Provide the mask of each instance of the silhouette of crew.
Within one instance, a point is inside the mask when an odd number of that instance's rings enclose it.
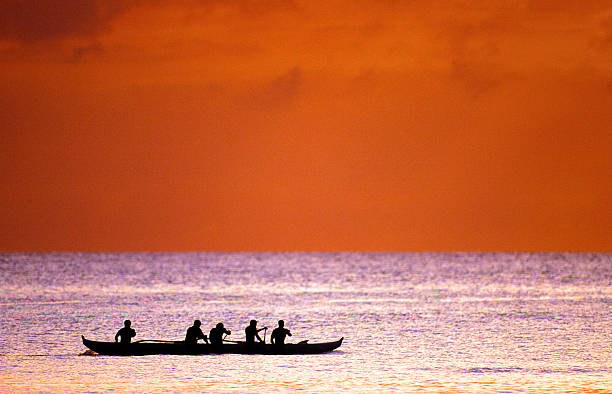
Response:
[[[286,336],[292,336],[291,331],[285,328],[284,327],[284,321],[279,319],[278,323],[278,327],[273,330],[270,340],[272,344],[281,345],[283,345],[285,340]]]
[[[223,341],[223,334],[231,335],[231,331],[226,329],[223,324],[224,323],[219,322],[214,328],[210,330],[209,335],[209,340],[211,344],[216,346],[221,345],[222,345]]]
[[[256,339],[261,343],[265,343],[258,334],[258,332],[259,332],[263,330],[267,330],[267,327],[261,328],[257,328],[257,321],[255,320],[251,320],[249,326],[245,328],[246,342],[248,344],[254,344]]]
[[[192,326],[187,329],[185,340],[185,343],[189,345],[195,345],[199,339],[203,339],[205,343],[209,343],[208,342],[207,336],[202,332],[201,327],[200,329],[201,324],[200,320],[195,320]]]
[[[129,320],[125,320],[124,323],[124,327],[118,330],[118,331],[115,336],[115,342],[117,342],[119,337],[121,338],[120,342],[123,344],[127,344],[131,343],[131,338],[136,336],[136,332],[135,330],[131,328],[131,321]]]

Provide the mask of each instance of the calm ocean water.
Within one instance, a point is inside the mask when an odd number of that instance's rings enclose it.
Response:
[[[0,254],[0,391],[199,391],[222,392],[326,391],[477,392],[612,392],[612,254],[334,253],[200,253],[108,254],[55,253],[51,254]],[[125,318],[131,319],[138,338],[181,339],[195,318],[202,320],[205,331],[221,320],[234,332],[230,339],[242,339],[250,318],[272,328],[282,318],[293,334],[292,340],[328,341],[346,337],[341,349],[324,355],[279,356],[235,355],[114,357],[78,355],[85,350],[79,335],[99,340],[111,340]]]

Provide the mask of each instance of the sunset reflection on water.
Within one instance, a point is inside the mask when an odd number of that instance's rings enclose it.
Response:
[[[260,392],[283,391],[332,392],[336,391],[375,392],[385,391],[470,393],[475,392],[612,392],[611,301],[612,259],[611,255],[475,254],[214,254],[172,254],[64,254],[4,255],[1,263],[0,330],[4,339],[0,354],[0,391],[72,392],[99,391],[141,392],[148,391]],[[139,339],[181,339],[194,318],[200,318],[206,331],[220,320],[234,332],[229,339],[244,339],[244,328],[253,317],[263,326],[273,327],[282,317],[293,333],[292,341],[327,341],[346,337],[340,349],[328,354],[279,356],[239,355],[115,357],[103,356],[78,356],[85,351],[79,336],[110,341],[125,318],[130,318]],[[119,261],[123,271],[114,269]]]

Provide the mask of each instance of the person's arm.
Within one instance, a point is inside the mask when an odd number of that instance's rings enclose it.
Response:
[[[121,332],[121,329],[116,333],[115,338],[115,342],[118,342],[118,338]]]
[[[131,337],[135,337],[136,335],[136,331],[133,329],[131,329],[130,333]]]
[[[255,335],[256,339],[260,342],[264,342],[263,341],[259,335],[257,331],[256,331]]]
[[[275,331],[277,330],[274,330],[271,335],[270,340],[271,344],[275,344],[275,336],[276,338]]]
[[[291,332],[289,332],[291,331],[287,329],[286,332],[288,336],[292,336]]]

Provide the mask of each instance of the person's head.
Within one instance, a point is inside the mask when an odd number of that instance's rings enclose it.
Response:
[[[201,325],[201,321],[199,320],[194,320],[194,327],[200,327]]]
[[[284,328],[284,322],[283,320],[279,320],[278,322],[278,326],[282,328],[283,326]]]
[[[223,323],[219,322],[216,326],[216,328],[220,329],[224,328],[224,327]]]
[[[251,320],[250,322],[250,326],[255,327],[257,325],[257,321],[255,320]]]
[[[124,322],[124,326],[128,328],[131,326],[131,321],[129,320],[125,320]]]

